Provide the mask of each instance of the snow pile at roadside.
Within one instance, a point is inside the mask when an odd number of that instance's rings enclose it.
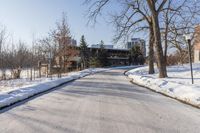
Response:
[[[194,84],[191,84],[191,81],[190,68],[188,64],[181,66],[174,66],[168,67],[168,78],[159,79],[157,70],[156,69],[156,74],[150,75],[148,73],[148,67],[142,67],[131,70],[126,73],[126,75],[130,78],[136,83],[143,86],[147,87],[151,89],[169,96],[180,100],[193,105],[200,107],[200,64],[194,64]]]
[[[83,77],[91,74],[108,70],[109,69],[97,68],[91,69],[93,68],[89,69],[87,69],[82,71],[69,73],[68,76],[63,77],[61,78],[50,80],[48,80],[44,82],[40,82],[36,83],[33,85],[22,87],[17,88],[14,90],[9,92],[5,92],[0,94],[0,108],[10,105],[16,102],[20,101],[37,94],[51,89],[59,86],[67,82]]]

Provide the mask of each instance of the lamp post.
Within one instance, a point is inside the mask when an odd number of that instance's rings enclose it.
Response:
[[[50,54],[48,56],[49,66],[48,64],[49,69],[48,67],[49,72],[48,72],[50,75],[52,80],[51,68],[52,62],[52,51],[50,50],[48,54]]]
[[[48,78],[50,74],[51,77],[51,65],[52,61],[51,63],[52,58],[52,54],[51,50],[47,50],[49,51],[45,51],[45,57],[48,62],[47,65],[47,76]]]
[[[189,58],[190,66],[191,72],[191,76],[192,84],[194,84],[193,73],[192,60],[191,46],[191,42],[192,36],[191,34],[185,34],[184,36],[188,44]]]

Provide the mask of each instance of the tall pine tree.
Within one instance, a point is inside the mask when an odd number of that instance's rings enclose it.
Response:
[[[137,65],[139,65],[137,64],[143,65],[145,60],[141,50],[140,46],[136,45],[134,46],[130,49],[130,55],[129,60],[130,58],[130,64],[134,63],[132,64]]]
[[[101,68],[102,67],[107,66],[109,65],[108,61],[108,57],[107,59],[108,55],[107,51],[104,46],[104,43],[101,39],[100,45],[100,49],[97,57],[100,63]]]
[[[84,35],[82,35],[80,42],[80,52],[81,60],[82,68],[84,69],[88,67],[89,61],[89,55],[87,43],[86,43]]]

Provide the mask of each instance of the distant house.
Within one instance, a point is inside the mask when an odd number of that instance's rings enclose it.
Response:
[[[199,25],[195,27],[195,32],[194,47],[194,63],[196,63],[200,62],[200,25]]]

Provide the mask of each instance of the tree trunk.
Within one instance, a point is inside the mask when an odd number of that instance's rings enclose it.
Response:
[[[167,41],[168,37],[168,31],[169,25],[170,24],[166,23],[165,33],[164,40],[164,60],[166,61],[164,61],[166,64],[167,66],[167,59],[168,45],[168,39]],[[168,23],[168,20],[167,21]]]
[[[158,66],[159,74],[159,78],[163,78],[167,77],[167,73],[165,60],[163,55],[163,51],[161,42],[161,38],[160,29],[158,15],[156,12],[154,15],[153,13],[153,27],[154,31],[155,43],[156,51]]]
[[[149,37],[150,35],[149,42],[149,74],[154,74],[155,73],[154,66],[154,41],[155,43],[154,36],[153,28],[154,27],[150,26],[150,31],[149,29],[150,34]]]

